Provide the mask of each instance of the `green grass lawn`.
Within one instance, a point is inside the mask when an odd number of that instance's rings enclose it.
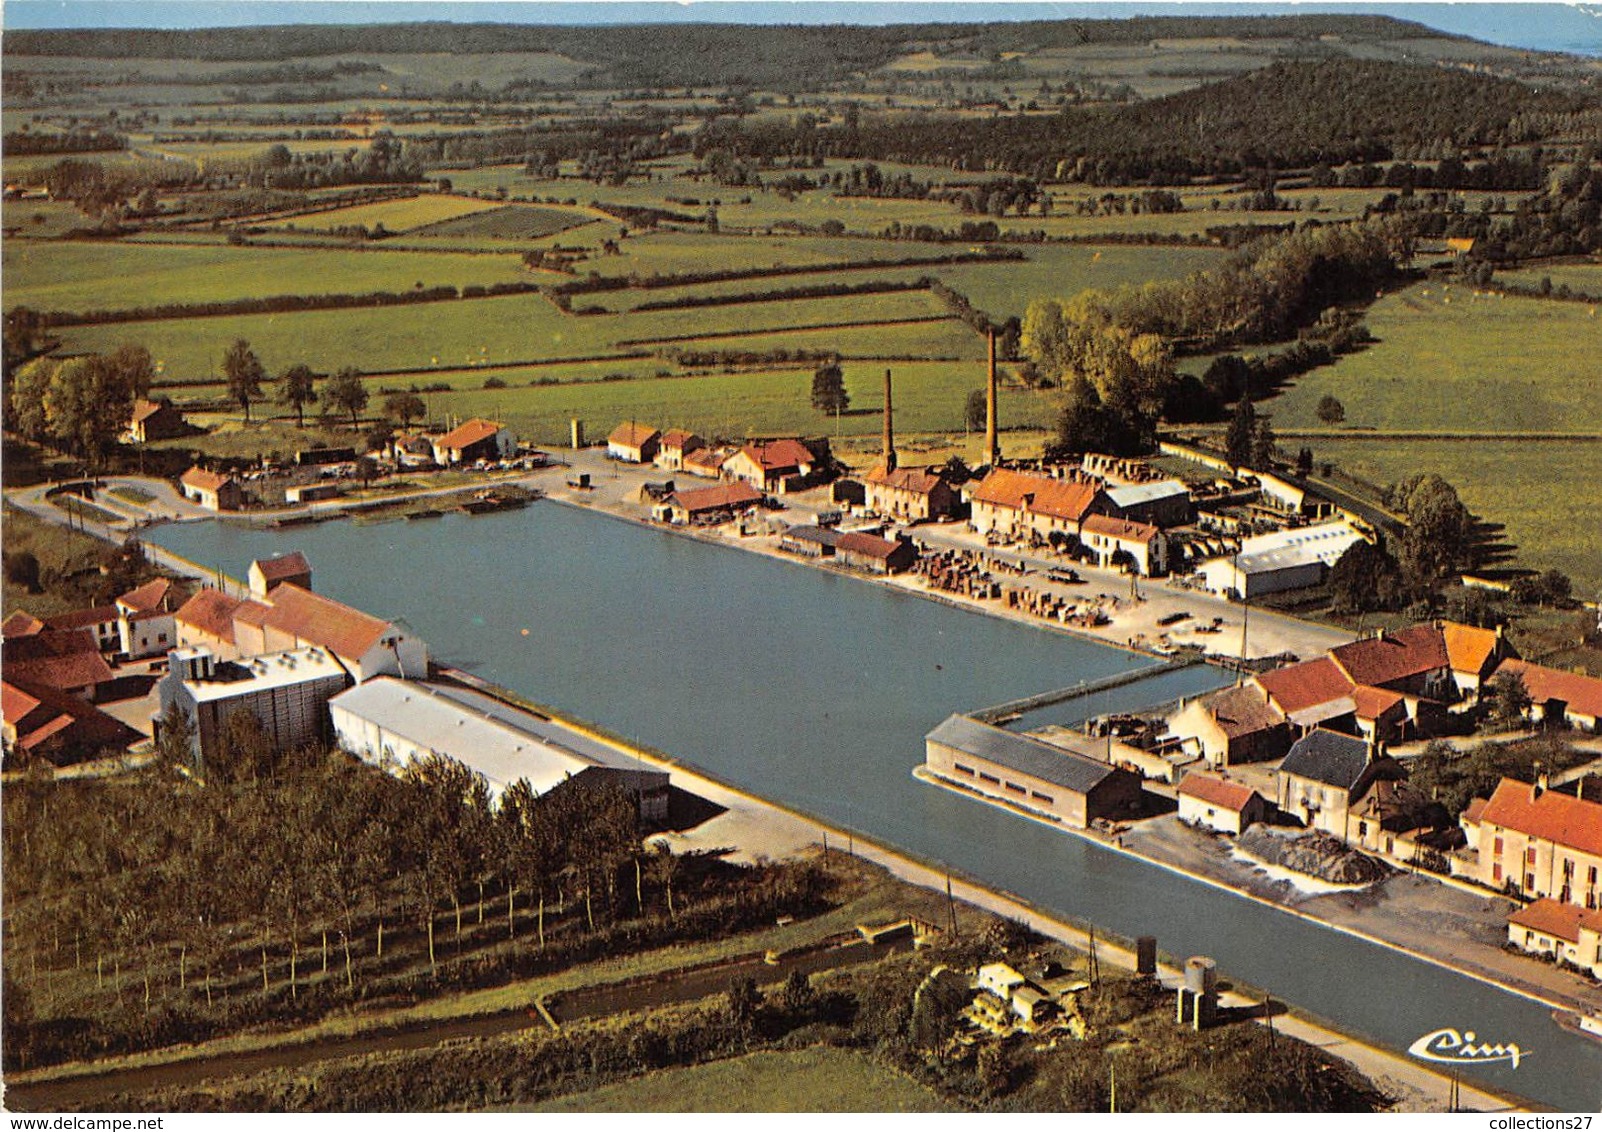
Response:
[[[1315,410],[1323,395],[1334,395],[1346,409],[1346,426],[1415,432],[1602,432],[1602,396],[1598,396],[1597,358],[1602,356],[1602,316],[1585,304],[1479,294],[1469,285],[1428,282],[1382,298],[1364,318],[1377,343],[1300,378],[1292,388],[1265,405],[1278,429],[1320,426]]]
[[[91,566],[105,550],[106,544],[90,536],[38,518],[31,514],[14,508],[8,502],[4,509],[5,547],[7,557],[25,552],[33,553],[43,570],[66,574]],[[67,612],[77,607],[77,603],[57,593],[47,592],[34,593],[6,578],[3,583],[4,612],[6,616],[21,608],[41,618]]]
[[[1390,441],[1353,439],[1310,440],[1317,460],[1329,460],[1366,479],[1382,484],[1397,481],[1415,473],[1437,472],[1453,485],[1469,508],[1482,520],[1504,524],[1508,540],[1518,545],[1516,563],[1530,568],[1563,570],[1574,580],[1576,595],[1592,599],[1602,593],[1602,459],[1602,442],[1568,441]]]
[[[39,310],[83,311],[121,309],[167,303],[193,303],[294,294],[351,294],[378,291],[408,291],[415,287],[483,285],[532,279],[514,252],[491,256],[437,252],[395,252],[323,247],[308,249],[83,242],[6,241],[3,256],[7,308],[20,304]],[[122,340],[143,340],[144,325],[113,327]]]
[[[558,1098],[520,1111],[564,1113],[702,1112],[960,1112],[933,1091],[911,1079],[876,1064],[865,1054],[821,1046],[797,1051],[768,1051],[683,1069],[669,1070],[587,1092]]]

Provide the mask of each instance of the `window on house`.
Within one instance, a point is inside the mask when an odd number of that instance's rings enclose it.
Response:
[[[1502,837],[1499,836],[1494,839],[1493,846],[1493,853],[1496,855],[1502,855],[1504,847],[1504,842]]]
[[[954,769],[958,772],[972,777],[975,773],[974,768],[958,763],[954,763]]]
[[[1032,791],[1032,797],[1047,804],[1054,804],[1054,797],[1037,791]]]
[[[1533,844],[1526,848],[1525,857],[1527,863],[1533,864],[1536,860],[1536,848]]]
[[[1502,878],[1502,867],[1500,863],[1493,864],[1492,875],[1493,882],[1500,881]]]
[[[1589,866],[1587,875],[1588,883],[1592,885],[1596,885],[1598,878],[1598,866]]]

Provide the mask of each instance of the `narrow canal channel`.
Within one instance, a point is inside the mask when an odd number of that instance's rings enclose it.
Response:
[[[1516,1069],[1504,1063],[1466,1068],[1465,1075],[1567,1110],[1594,1111],[1602,1099],[1602,1045],[1559,1029],[1546,1007],[1188,879],[915,780],[924,734],[948,714],[1139,667],[1148,661],[1112,648],[925,600],[817,569],[706,544],[551,502],[515,513],[369,525],[333,522],[281,532],[248,530],[210,522],[157,528],[151,540],[203,566],[242,577],[251,558],[299,548],[311,559],[315,588],[370,612],[406,618],[441,659],[695,764],[737,785],[866,834],[1052,910],[1126,935],[1155,934],[1166,952],[1215,956],[1222,970],[1395,1050],[1442,1026],[1475,1031],[1482,1041],[1517,1042],[1527,1053]],[[1091,711],[1123,710],[1199,692],[1222,683],[1221,673],[1202,665],[1113,690]]]

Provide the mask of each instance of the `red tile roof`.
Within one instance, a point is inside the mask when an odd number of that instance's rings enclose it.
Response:
[[[1288,715],[1350,695],[1353,689],[1352,683],[1330,657],[1320,657],[1312,660],[1260,673],[1255,678],[1256,683],[1267,693],[1278,708]]]
[[[700,447],[704,445],[703,439],[691,432],[681,429],[670,429],[660,435],[660,447],[664,449],[671,449],[682,450],[693,442],[696,447]]]
[[[1534,704],[1540,705],[1552,701],[1560,701],[1579,714],[1602,718],[1602,679],[1510,659],[1502,662],[1496,669],[1496,675],[1507,673],[1517,674],[1521,679]]]
[[[945,482],[943,477],[931,469],[908,467],[887,471],[882,464],[872,469],[864,479],[866,483],[921,495],[928,495]]]
[[[50,616],[45,619],[43,624],[47,629],[61,631],[84,629],[117,621],[119,614],[115,605],[93,607]]]
[[[19,610],[8,616],[0,627],[0,635],[7,639],[24,636],[31,636],[41,631],[46,627],[43,621],[24,611]]]
[[[1244,809],[1257,792],[1245,784],[1194,771],[1187,774],[1181,783],[1177,792],[1238,813]]]
[[[130,420],[130,424],[138,424],[159,412],[165,407],[159,403],[148,400],[136,400]]]
[[[766,472],[772,472],[788,468],[796,468],[814,463],[817,457],[798,440],[786,438],[763,444],[746,444],[740,450]]]
[[[36,750],[54,738],[74,745],[124,748],[141,737],[132,728],[90,704],[64,692],[36,685],[22,686],[7,679],[0,690],[5,722],[17,730],[17,747],[25,751]]]
[[[1462,819],[1472,824],[1476,824],[1482,819],[1484,810],[1488,803],[1488,799],[1480,798],[1474,798],[1468,805],[1462,813]]]
[[[1080,480],[1059,479],[1023,473],[1007,469],[995,469],[985,479],[972,497],[974,502],[1013,509],[1026,509],[1037,513],[1078,522],[1083,519],[1100,494],[1099,484]]]
[[[1097,514],[1093,514],[1085,517],[1082,523],[1082,530],[1087,533],[1094,533],[1128,542],[1149,543],[1160,533],[1156,526],[1141,522],[1114,518]]]
[[[1578,943],[1581,927],[1602,933],[1602,912],[1544,897],[1523,908],[1515,911],[1507,917],[1509,923],[1573,943]]]
[[[463,423],[440,438],[438,442],[440,447],[450,450],[465,448],[496,436],[504,426],[502,423],[479,418],[473,418]]]
[[[838,536],[835,542],[837,552],[854,553],[886,561],[904,544],[862,532],[848,532]]]
[[[1450,667],[1456,672],[1480,673],[1503,640],[1495,631],[1449,622],[1442,622],[1443,637]]]
[[[1249,684],[1227,689],[1205,700],[1204,705],[1228,738],[1234,739],[1276,727],[1284,722],[1283,718],[1266,699],[1261,689]]]
[[[150,612],[172,608],[171,603],[179,596],[174,588],[174,584],[170,579],[157,578],[120,596],[117,600],[117,605],[135,612]]]
[[[614,429],[608,437],[608,443],[633,448],[640,448],[652,440],[658,438],[659,434],[656,429],[648,425],[632,421],[625,421]]]
[[[253,600],[245,600],[238,605],[233,614],[233,620],[235,624],[242,623],[258,627],[265,626],[272,607]]]
[[[703,489],[675,492],[670,500],[692,514],[702,512],[753,505],[764,499],[763,494],[745,482],[741,481]]]
[[[342,659],[357,661],[378,643],[389,627],[389,623],[324,596],[313,593],[292,584],[280,584],[269,593],[270,610],[262,621],[267,628],[286,633],[305,643],[324,647]]]
[[[244,603],[212,587],[204,587],[192,596],[177,612],[175,616],[177,622],[191,627],[209,636],[233,644],[235,640],[233,620],[235,613]]]
[[[1481,814],[1481,822],[1505,828],[1590,854],[1602,856],[1602,804],[1584,801],[1574,796],[1551,790],[1537,792],[1530,784],[1503,778]]]
[[[702,448],[686,455],[683,461],[686,469],[701,469],[716,475],[725,461],[728,457],[728,453],[720,449]]]
[[[56,631],[49,630],[34,635],[11,639],[5,646],[4,665],[7,677],[50,688],[70,690],[92,686],[113,680],[114,674],[99,652],[97,641],[87,630]]]
[[[1352,693],[1357,717],[1367,720],[1376,720],[1399,704],[1404,703],[1404,696],[1391,690],[1359,685]]]
[[[224,474],[208,471],[197,466],[190,469],[183,474],[180,482],[186,486],[205,491],[216,491],[229,484],[235,482],[233,477]]]
[[[253,560],[252,565],[258,571],[268,583],[311,574],[311,566],[301,551],[294,551],[289,553],[264,559]]]
[[[1433,625],[1415,625],[1403,630],[1357,641],[1332,649],[1330,655],[1354,684],[1378,686],[1407,679],[1433,670],[1447,668],[1449,664],[1443,633]]]

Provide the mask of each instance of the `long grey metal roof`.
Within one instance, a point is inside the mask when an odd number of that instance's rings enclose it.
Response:
[[[1106,495],[1117,507],[1124,508],[1178,496],[1190,496],[1190,489],[1181,481],[1169,479],[1137,484],[1122,485],[1106,488]]]
[[[331,700],[337,727],[340,711],[370,722],[409,742],[450,757],[483,774],[496,794],[519,778],[525,778],[540,793],[589,768],[597,766],[630,771],[656,771],[617,750],[563,726],[469,689],[385,676],[354,687]]]
[[[995,764],[1080,793],[1087,793],[1116,771],[1110,765],[1082,756],[1025,736],[987,725],[967,716],[956,714],[949,717],[926,736],[927,740],[939,743]]]

